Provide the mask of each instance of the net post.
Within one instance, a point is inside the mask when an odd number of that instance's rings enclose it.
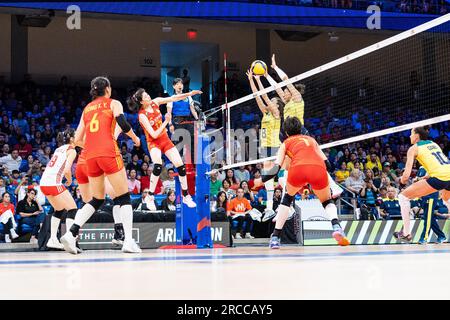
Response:
[[[213,243],[211,233],[210,193],[210,177],[208,173],[211,169],[210,159],[208,157],[210,154],[209,146],[210,142],[210,138],[205,131],[205,123],[198,121],[196,127],[197,133],[196,146],[197,144],[196,163],[196,186],[195,201],[197,205],[196,209],[197,225],[196,231],[197,233],[197,249],[209,248],[213,248]]]
[[[196,221],[196,208],[190,208],[182,202],[182,197],[181,186],[180,182],[178,178],[178,174],[175,174],[176,178],[175,179],[176,208],[176,225],[175,223],[176,231],[176,245],[186,245],[195,244],[197,236]]]

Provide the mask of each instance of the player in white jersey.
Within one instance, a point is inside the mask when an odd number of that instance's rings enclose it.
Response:
[[[51,236],[47,244],[47,248],[64,249],[63,245],[57,240],[57,232],[65,210],[67,211],[66,220],[66,228],[69,230],[74,221],[77,210],[76,204],[71,194],[62,183],[64,176],[66,179],[66,186],[70,186],[72,182],[71,168],[76,155],[74,140],[75,131],[72,128],[58,134],[57,141],[63,145],[56,149],[44,172],[40,181],[40,188],[54,209],[54,212],[51,221]]]

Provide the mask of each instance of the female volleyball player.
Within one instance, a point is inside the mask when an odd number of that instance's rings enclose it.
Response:
[[[77,210],[76,204],[72,196],[62,183],[63,177],[66,177],[66,185],[70,186],[72,182],[71,168],[76,156],[74,137],[75,132],[72,128],[57,134],[57,140],[62,146],[56,149],[51,159],[48,163],[40,181],[40,189],[47,198],[54,211],[51,221],[50,231],[51,235],[46,245],[49,248],[60,249],[64,249],[63,245],[57,240],[57,234],[60,223],[65,211],[67,211],[66,220],[66,227],[68,231],[73,224]]]
[[[87,203],[92,200],[92,192],[90,188],[88,175],[87,170],[88,170],[86,162],[86,153],[84,148],[79,155],[76,167],[75,174],[83,202]],[[120,210],[120,205],[114,204],[112,211],[114,222],[114,234],[113,238],[112,243],[116,245],[123,245],[124,235],[123,224],[121,223]],[[114,200],[116,196],[114,190],[109,182],[107,178],[105,178],[105,192],[110,198]]]
[[[279,137],[280,137],[280,130],[281,124],[280,111],[283,107],[282,101],[278,98],[269,99],[266,93],[262,95],[263,101],[259,95],[255,98],[258,106],[263,115],[261,122],[260,137],[260,145],[261,155],[263,158],[268,157],[275,156],[281,144]],[[275,215],[273,208],[274,180],[272,179],[265,182],[265,186],[267,193],[267,200],[265,212],[265,217],[269,217],[269,219]],[[255,78],[258,84],[260,91],[264,89],[259,76],[254,75],[250,69],[246,72],[253,94],[258,91],[254,82],[253,78]],[[271,162],[267,161],[264,164],[264,169],[267,170],[271,167]]]
[[[85,108],[75,135],[75,143],[85,148],[86,156],[87,171],[93,199],[87,203],[77,212],[74,223],[70,229],[61,239],[64,249],[71,253],[76,254],[75,241],[80,229],[100,206],[104,203],[105,195],[105,176],[107,177],[117,195],[113,203],[120,206],[120,215],[123,225],[125,237],[121,251],[129,253],[137,253],[142,252],[132,237],[133,212],[122,158],[114,135],[116,122],[124,133],[131,137],[136,146],[140,146],[140,141],[125,118],[122,104],[118,101],[110,98],[112,91],[110,81],[105,77],[96,77],[91,82],[91,95],[93,99]]]
[[[301,134],[302,122],[296,117],[289,117],[285,120],[284,129],[287,138],[280,147],[275,164],[270,173],[263,176],[262,178],[255,182],[255,186],[260,185],[277,175],[287,156],[290,160],[289,172],[287,177],[286,192],[281,203],[274,231],[270,241],[270,248],[277,249],[280,247],[280,234],[289,213],[289,209],[293,201],[295,196],[306,184],[310,184],[315,194],[321,202],[331,220],[334,232],[333,236],[340,245],[344,246],[350,244],[341,227],[337,215],[337,208],[332,199],[327,172],[326,165],[327,158],[323,153],[314,139],[308,136]]]
[[[411,241],[410,226],[410,211],[411,207],[410,200],[428,195],[438,191],[442,190],[442,198],[450,213],[450,162],[437,144],[428,139],[429,131],[429,126],[416,128],[411,130],[410,140],[412,145],[407,152],[407,160],[403,174],[400,180],[401,184],[406,184],[410,176],[415,158],[423,166],[428,173],[428,178],[416,182],[405,189],[399,194],[399,199],[404,227],[400,232],[395,232],[393,236],[400,240]]]
[[[304,135],[309,135],[308,130],[304,126],[304,114],[305,104],[302,96],[305,91],[305,84],[300,84],[296,85],[288,84],[286,90],[276,89],[277,93],[285,104],[283,111],[283,120],[285,120],[289,117],[297,117],[301,122],[303,126],[302,133]],[[288,80],[289,78],[285,72],[281,69],[280,69],[276,63],[275,54],[273,54],[271,67],[274,69],[282,81]],[[336,184],[331,176],[328,174],[333,198],[337,198],[344,190]],[[278,83],[266,73],[266,78],[272,86]],[[280,180],[281,184],[285,184],[287,173],[285,170]],[[289,166],[288,162],[285,166]],[[281,138],[284,140],[285,137]]]
[[[152,99],[145,90],[141,88],[136,91],[131,98],[128,99],[129,108],[132,110],[139,110],[139,121],[144,131],[151,159],[154,164],[154,168],[150,179],[149,194],[149,210],[156,210],[156,206],[154,202],[154,192],[162,170],[162,153],[164,153],[177,169],[182,190],[183,202],[192,208],[197,206],[189,194],[185,166],[179,152],[170,139],[167,133],[166,126],[171,122],[171,114],[166,114],[164,122],[162,120],[162,115],[159,109],[159,105],[182,100],[194,95],[201,94],[201,91],[195,90],[188,93],[176,95],[168,98],[158,98]]]

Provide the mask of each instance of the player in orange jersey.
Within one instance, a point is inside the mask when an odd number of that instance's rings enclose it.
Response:
[[[108,179],[117,195],[113,203],[120,206],[120,214],[124,229],[125,239],[121,251],[129,253],[137,253],[142,252],[132,237],[133,214],[123,161],[118,148],[115,136],[116,123],[134,142],[139,147],[140,141],[125,118],[122,104],[118,101],[111,98],[111,85],[107,77],[96,77],[91,82],[91,91],[92,101],[85,108],[75,135],[75,143],[85,149],[86,156],[87,171],[93,199],[87,203],[77,212],[74,223],[70,229],[61,239],[64,249],[70,253],[77,254],[75,243],[79,230],[88,220],[97,209],[105,202],[105,175]]]
[[[164,153],[177,169],[182,190],[183,202],[190,207],[197,207],[189,194],[185,166],[179,152],[170,139],[167,133],[166,126],[171,122],[171,115],[166,113],[164,122],[161,113],[159,109],[159,105],[182,100],[194,95],[201,94],[201,91],[195,90],[188,93],[175,95],[167,98],[158,98],[152,99],[146,91],[142,88],[137,90],[133,96],[128,101],[129,108],[133,110],[139,110],[139,122],[144,130],[151,159],[154,164],[154,168],[151,176],[149,189],[150,201],[150,210],[156,210],[153,197],[155,189],[162,171],[162,153]]]
[[[339,245],[348,245],[349,243],[339,223],[337,215],[337,208],[332,199],[327,171],[327,159],[315,140],[311,137],[301,134],[302,124],[300,120],[296,117],[288,117],[284,123],[284,130],[287,138],[280,147],[275,164],[270,173],[255,181],[255,185],[259,185],[273,178],[280,170],[286,159],[290,159],[289,169],[286,186],[286,193],[283,197],[275,227],[270,243],[270,248],[277,249],[280,247],[280,234],[289,213],[289,208],[294,200],[295,196],[305,185],[310,184],[315,194],[321,202],[327,214],[330,218],[334,230],[333,235]]]

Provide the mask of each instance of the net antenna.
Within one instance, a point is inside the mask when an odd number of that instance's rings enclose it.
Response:
[[[435,51],[443,52],[441,56],[443,65],[438,66],[444,70],[439,73],[448,79],[446,72],[450,73],[449,61],[450,42],[448,33],[450,29],[450,24],[445,24],[450,21],[450,13],[449,13],[391,37],[330,62],[256,92],[230,102],[226,99],[224,104],[210,111],[208,117],[222,110],[227,112],[226,132],[227,136],[227,164],[219,170],[224,170],[236,167],[276,160],[276,156],[232,164],[231,141],[232,124],[230,110],[234,107],[254,99],[257,97],[301,80],[314,81],[313,76],[326,72],[338,72],[351,61],[363,57],[353,63],[367,63],[357,66],[363,69],[354,68],[359,74],[367,70],[370,59],[374,55],[366,56],[385,48],[387,52],[383,59],[390,59],[392,53],[397,51],[402,59],[413,59],[420,55],[431,54],[433,59]],[[448,93],[439,93],[447,95],[436,108],[437,110],[428,115],[428,119],[420,118],[421,105],[415,112],[420,115],[413,120],[409,119],[402,125],[384,123],[385,127],[374,128],[373,132],[352,132],[351,136],[337,141],[321,144],[321,148],[324,149],[367,139],[403,131],[417,127],[450,120]],[[421,67],[428,75],[432,74],[437,65],[436,61],[425,60],[416,63],[422,63]],[[436,80],[432,78],[423,82],[427,87],[429,95],[440,90],[435,87]],[[426,52],[428,43],[433,41],[434,37],[441,41],[430,50]],[[401,99],[399,105],[405,108],[405,113],[410,105],[405,105],[405,101]],[[385,74],[386,80],[401,75]],[[419,35],[425,31],[429,32],[405,42],[405,40]],[[417,46],[410,51],[407,46],[412,44]],[[305,110],[309,112],[309,103],[307,99]],[[430,108],[432,102],[422,101],[430,106],[423,106]],[[347,117],[351,117],[351,111],[347,111]],[[344,70],[353,76],[348,68]],[[403,84],[408,80],[403,78]],[[401,90],[406,91],[405,85]],[[415,44],[416,38],[419,44]],[[390,92],[384,98],[389,97]],[[378,95],[377,99],[381,99]]]

